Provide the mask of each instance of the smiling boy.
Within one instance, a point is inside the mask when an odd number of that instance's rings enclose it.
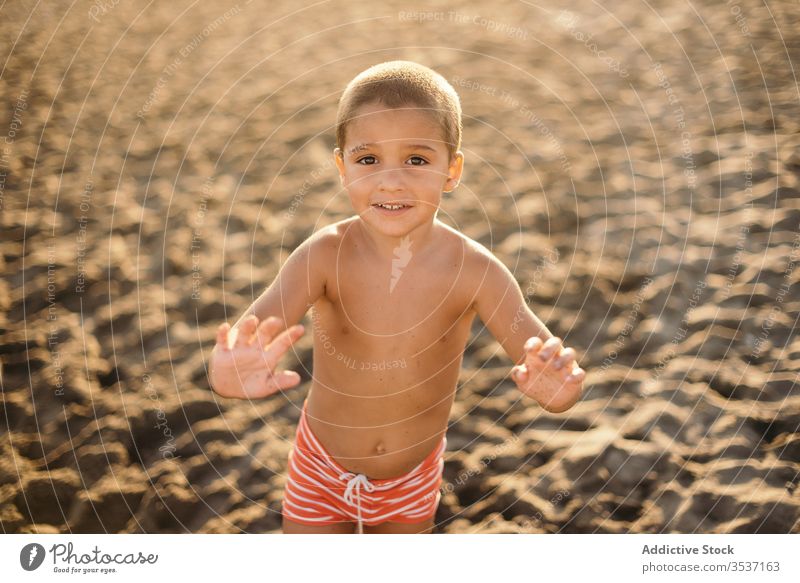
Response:
[[[283,508],[283,528],[286,533],[430,533],[439,501],[447,425],[464,351],[474,317],[479,317],[515,364],[510,374],[520,390],[553,414],[567,410],[579,399],[585,374],[575,362],[575,351],[564,346],[530,310],[513,275],[489,250],[436,218],[443,192],[455,190],[462,174],[461,109],[457,93],[443,77],[420,64],[395,60],[368,68],[349,83],[340,99],[334,156],[340,177],[356,215],[315,232],[289,256],[274,281],[233,326],[220,324],[210,364],[210,384],[220,396],[248,399],[265,397],[300,384],[297,372],[276,370],[279,359],[305,331],[299,322],[311,306],[314,325],[313,376],[291,455]]]

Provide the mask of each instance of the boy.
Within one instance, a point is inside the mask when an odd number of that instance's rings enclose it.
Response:
[[[317,231],[290,255],[273,282],[232,327],[221,324],[209,366],[212,388],[223,397],[247,399],[264,397],[300,384],[297,372],[275,370],[282,355],[303,335],[303,325],[296,325],[311,306],[314,332],[313,378],[298,426],[296,444],[291,454],[283,508],[283,530],[287,533],[430,533],[439,501],[446,430],[462,357],[474,317],[478,315],[514,362],[512,377],[521,391],[552,413],[565,412],[579,399],[585,374],[575,363],[575,350],[564,347],[529,309],[511,272],[484,247],[436,219],[442,194],[456,188],[462,173],[460,100],[445,78],[426,67],[406,61],[393,61],[368,68],[347,85],[339,104],[335,163],[356,215]]]

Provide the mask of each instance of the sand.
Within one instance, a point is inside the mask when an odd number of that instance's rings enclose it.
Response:
[[[507,375],[511,365],[491,335],[476,322],[450,423],[437,533],[800,533],[800,389],[800,340],[795,333],[800,306],[800,124],[796,71],[800,20],[791,2],[742,1],[695,4],[612,2],[595,5],[466,2],[440,12],[410,13],[405,3],[322,2],[312,7],[259,0],[235,4],[171,2],[145,8],[133,2],[15,3],[1,8],[0,194],[2,198],[0,525],[5,533],[90,532],[278,532],[287,458],[311,375],[310,333],[284,363],[304,375],[301,387],[258,403],[226,400],[209,391],[205,368],[218,323],[236,318],[272,279],[289,252],[316,229],[351,215],[331,162],[336,101],[346,81],[372,63],[399,58],[417,60],[440,71],[460,92],[464,112],[465,180],[443,203],[439,217],[489,247],[514,273],[531,306],[552,332],[576,349],[588,374],[583,399],[566,414],[550,414],[520,395]]]

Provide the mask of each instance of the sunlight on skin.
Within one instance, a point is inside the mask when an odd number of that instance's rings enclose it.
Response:
[[[231,332],[231,326],[227,323],[220,324],[217,331],[217,342],[213,352],[212,367],[209,374],[212,386],[217,393],[223,396],[235,398],[261,398],[298,385],[301,379],[299,374],[293,371],[276,371],[277,364],[293,343],[303,336],[304,328],[301,324],[278,333],[284,327],[284,323],[278,317],[270,317],[260,322],[255,315],[249,315],[239,327]]]
[[[560,337],[553,337],[544,342],[538,337],[531,337],[525,344],[525,362],[512,368],[511,376],[521,392],[533,398],[548,411],[555,413],[563,412],[571,407],[580,396],[585,373],[575,362],[576,352],[571,348],[563,348]]]

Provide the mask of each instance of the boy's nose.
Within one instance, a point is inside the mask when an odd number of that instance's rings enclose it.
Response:
[[[403,190],[405,187],[405,181],[402,169],[398,168],[384,169],[379,175],[379,182],[378,184],[379,190],[388,191],[394,191]]]

